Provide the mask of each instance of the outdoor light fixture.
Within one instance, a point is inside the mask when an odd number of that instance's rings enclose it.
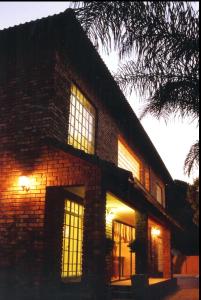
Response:
[[[152,236],[156,236],[156,237],[160,235],[161,233],[160,229],[153,227],[151,230],[151,232]]]
[[[28,192],[30,188],[30,179],[26,176],[20,176],[19,179],[19,184],[23,190],[23,191],[27,191]]]
[[[107,208],[106,213],[106,222],[109,223],[113,220],[115,216],[114,209],[112,208]]]

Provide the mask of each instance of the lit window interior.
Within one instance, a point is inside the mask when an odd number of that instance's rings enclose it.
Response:
[[[156,184],[156,197],[157,201],[161,204],[163,204],[162,189],[160,185],[158,184]]]
[[[84,150],[87,153],[93,154],[95,147],[95,109],[78,89],[73,85],[71,89],[70,106],[69,122],[68,143],[69,144],[78,149]]]
[[[150,173],[149,168],[145,168],[145,186],[146,190],[150,191]]]
[[[114,195],[108,192],[106,195],[106,236],[114,241],[112,253],[108,254],[112,262],[111,271],[111,279],[112,281],[125,279],[129,279],[131,275],[135,274],[135,253],[130,252],[129,244],[135,239],[135,228],[134,228],[136,220],[135,215],[135,211],[124,203]]]
[[[119,139],[118,142],[118,167],[125,169],[131,172],[132,172],[133,176],[137,178],[140,182],[140,164],[134,156],[129,148],[124,145]]]
[[[83,218],[84,210],[83,206],[71,201],[67,200],[65,202],[64,218],[63,239],[62,263],[62,278],[76,278],[81,276],[82,272],[82,253],[83,231]]]

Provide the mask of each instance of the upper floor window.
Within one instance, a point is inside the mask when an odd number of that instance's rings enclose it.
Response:
[[[120,140],[118,140],[118,167],[125,169],[131,172],[132,172],[133,176],[137,178],[140,182],[140,163],[132,151],[125,143]]]
[[[144,171],[144,183],[146,190],[150,191],[150,171],[148,167],[146,167]]]
[[[156,184],[156,199],[161,205],[165,204],[163,202],[163,191],[161,186],[157,183]]]
[[[95,148],[95,109],[85,97],[77,88],[74,84],[71,88],[70,105],[69,123],[68,136],[68,144],[69,144],[78,149],[84,150],[85,152],[90,154],[94,154]]]

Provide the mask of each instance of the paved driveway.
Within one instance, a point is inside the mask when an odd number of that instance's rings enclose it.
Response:
[[[165,298],[164,300],[199,300],[199,289],[183,289],[176,292],[176,293],[172,295]]]

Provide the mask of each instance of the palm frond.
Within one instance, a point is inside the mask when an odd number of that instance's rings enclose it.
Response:
[[[196,143],[192,145],[188,154],[185,161],[184,168],[185,173],[188,174],[189,177],[193,169],[199,165],[199,141],[196,142]]]
[[[95,45],[101,44],[105,50],[109,52],[113,48],[118,51],[120,59],[128,59],[127,63],[121,64],[117,73],[116,78],[121,88],[130,92],[134,90],[138,90],[141,96],[145,97],[145,108],[141,117],[149,113],[158,118],[162,116],[167,119],[170,114],[179,112],[182,117],[191,116],[194,120],[199,118],[199,12],[194,9],[192,2],[186,1],[103,1],[79,1],[74,3],[76,14],[84,29]],[[185,163],[185,170],[189,175],[194,165],[198,161],[197,152],[199,148],[199,143],[192,146]]]
[[[144,97],[147,92],[146,105],[141,117],[142,117],[149,113],[158,118],[161,117],[166,117],[172,114],[180,113],[182,117],[189,116],[193,117],[193,119],[197,119],[199,115],[199,79],[197,78],[196,71],[193,77],[192,76],[193,70],[189,75],[189,72],[182,70],[182,64],[174,68],[169,64],[169,68],[165,68],[165,62],[161,64],[161,71],[154,68],[151,70],[147,70],[145,65],[140,65],[139,62],[130,61],[120,66],[115,77],[117,81],[122,89],[131,93],[133,89],[137,89],[140,93],[140,95]]]

